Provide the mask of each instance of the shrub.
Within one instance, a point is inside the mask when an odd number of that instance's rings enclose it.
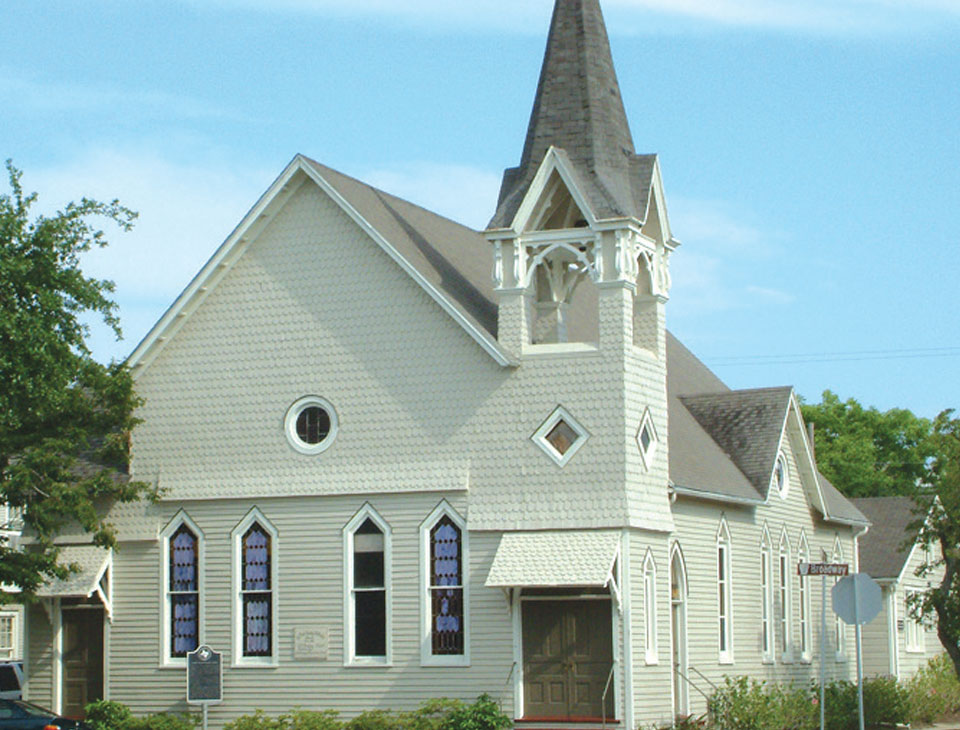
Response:
[[[456,705],[447,714],[441,725],[442,730],[504,730],[513,725],[512,720],[504,714],[490,696],[483,694],[472,705]]]
[[[251,715],[244,715],[225,725],[224,730],[286,730],[285,722],[280,718],[268,717],[262,710],[258,709]]]
[[[281,716],[279,721],[287,723],[283,727],[293,730],[340,730],[343,726],[336,711],[331,710],[319,711],[311,711],[298,708],[292,712]]]
[[[906,684],[908,710],[912,720],[931,724],[945,716],[960,712],[960,684],[951,661],[945,653],[933,659],[912,678]]]
[[[126,705],[114,701],[101,700],[87,705],[85,709],[86,715],[86,723],[94,730],[118,730],[125,722],[131,718],[131,711]]]
[[[200,717],[194,714],[178,714],[160,713],[137,718],[131,718],[125,721],[117,730],[193,730],[200,724]]]
[[[819,716],[816,702],[805,689],[772,685],[744,677],[734,678],[728,677],[709,702],[709,709],[714,725],[719,730],[813,730],[818,727]]]
[[[345,724],[344,730],[406,730],[408,722],[405,714],[381,710],[362,712]]]

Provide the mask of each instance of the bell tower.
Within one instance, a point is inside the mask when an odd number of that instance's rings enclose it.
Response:
[[[609,42],[598,0],[557,0],[536,96],[520,164],[504,173],[497,209],[485,233],[493,248],[493,276],[499,302],[499,339],[516,357],[539,346],[580,343],[606,350],[643,349],[659,361],[664,357],[665,330],[664,307],[670,289],[669,256],[678,244],[670,235],[656,155],[636,155],[612,59]]]

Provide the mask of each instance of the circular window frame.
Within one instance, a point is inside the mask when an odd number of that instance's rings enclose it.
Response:
[[[784,453],[781,450],[778,454],[774,470],[773,479],[773,483],[781,499],[786,499],[789,492],[789,467]],[[782,471],[783,477],[782,484],[778,483],[777,476],[778,467]]]
[[[328,400],[319,396],[306,396],[299,399],[288,408],[284,420],[284,432],[290,447],[300,454],[312,456],[321,454],[331,447],[336,438],[339,428],[339,418],[336,410]],[[330,428],[325,438],[315,444],[309,444],[300,439],[297,429],[297,422],[303,411],[311,407],[319,407],[327,413],[330,421]]]

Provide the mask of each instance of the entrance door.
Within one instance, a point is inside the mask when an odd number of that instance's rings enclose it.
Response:
[[[671,561],[671,630],[672,646],[674,715],[678,717],[688,715],[687,659],[686,630],[686,582],[685,569],[680,551],[676,551]]]
[[[562,600],[558,601],[523,601],[522,611],[524,674],[524,714],[527,719],[540,718],[600,719],[603,715],[603,694],[613,662],[611,608],[610,600]],[[613,697],[610,689],[606,701],[606,717],[613,717]]]
[[[84,609],[63,609],[62,614],[62,680],[63,716],[83,719],[85,705],[103,698],[103,628],[104,614],[102,609]]]

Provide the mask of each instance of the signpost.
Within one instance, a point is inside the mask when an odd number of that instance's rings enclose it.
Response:
[[[847,576],[850,567],[846,564],[828,563],[798,563],[798,574],[801,578],[819,575],[821,579],[821,630],[820,683],[820,700],[821,730],[825,730],[825,668],[826,646],[826,579],[827,575],[836,576]]]
[[[202,705],[203,719],[203,729],[207,730],[208,708],[210,704],[219,704],[222,700],[222,654],[213,651],[209,646],[204,645],[199,647],[194,651],[187,654],[187,703]]]
[[[879,614],[882,604],[882,593],[878,584],[866,574],[859,573],[846,577],[835,585],[832,590],[832,599],[834,611],[844,622],[855,626],[857,663],[859,722],[860,730],[864,730],[862,651],[862,639],[861,626],[871,621]]]

